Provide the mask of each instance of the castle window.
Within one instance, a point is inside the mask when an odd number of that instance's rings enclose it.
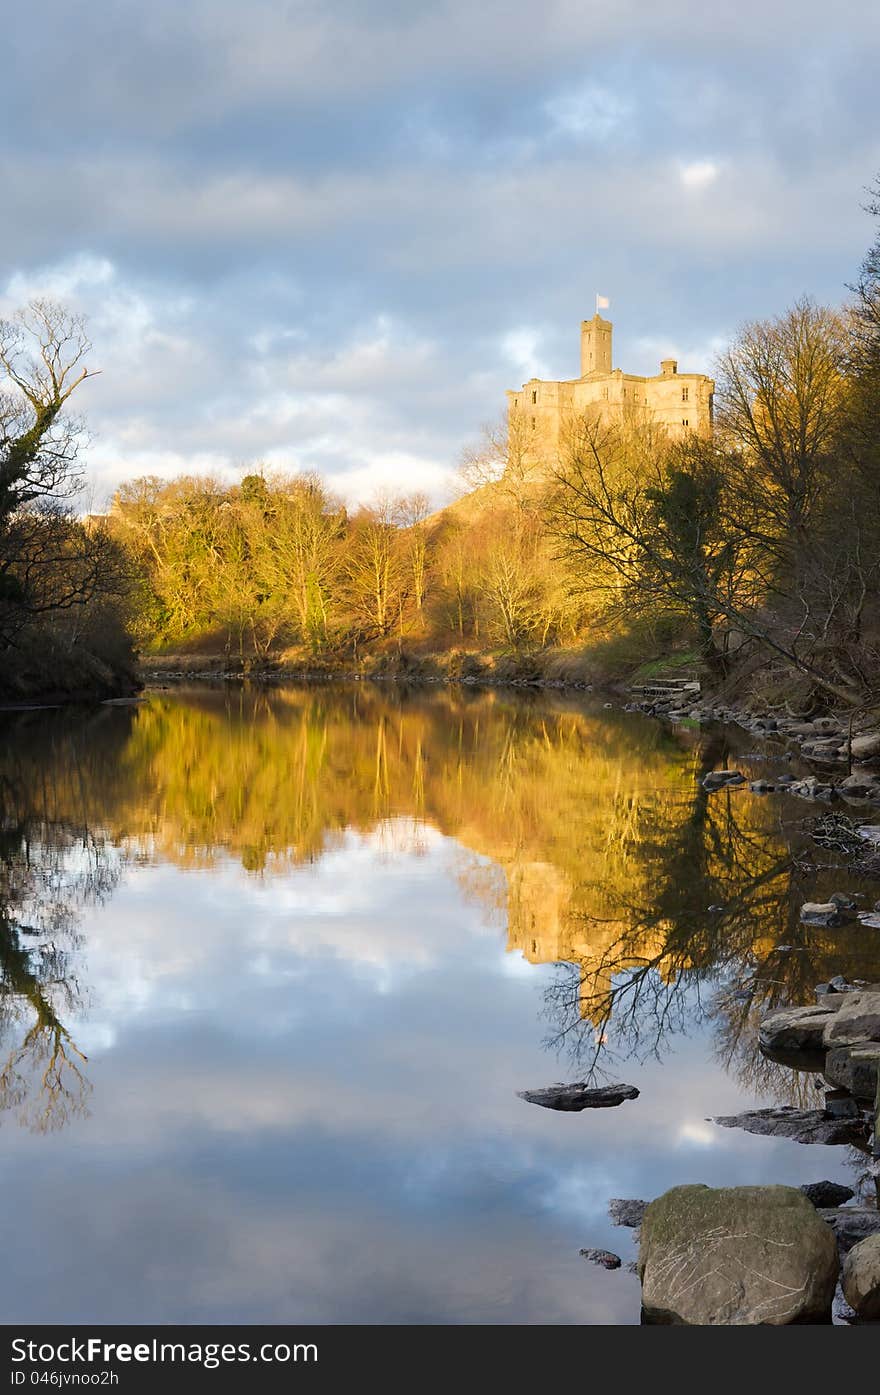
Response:
[[[532,390],[532,404],[536,404],[538,399],[538,395],[537,390]]]
[[[686,427],[690,424],[688,419],[682,419],[682,425]]]
[[[531,420],[531,425],[533,430],[537,429],[536,428],[536,418],[533,416]]]
[[[689,398],[689,389],[686,385],[682,389],[682,401],[687,402]]]
[[[609,389],[606,385],[602,390],[603,401],[604,400],[608,401],[609,397]]]

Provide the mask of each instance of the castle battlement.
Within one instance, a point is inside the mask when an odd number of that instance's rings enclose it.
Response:
[[[657,376],[634,375],[612,367],[613,324],[597,314],[581,323],[581,377],[572,380],[554,381],[534,379],[507,393],[509,417],[517,416],[520,429],[535,433],[535,446],[542,454],[555,452],[559,446],[564,422],[589,410],[611,420],[644,411],[650,420],[665,427],[671,436],[680,436],[690,431],[708,433],[712,427],[714,380],[701,373],[679,373],[676,359],[662,360]]]

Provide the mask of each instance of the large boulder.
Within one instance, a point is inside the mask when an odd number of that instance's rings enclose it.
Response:
[[[829,1321],[839,1267],[834,1235],[805,1196],[795,1188],[779,1186],[712,1189],[700,1184],[675,1187],[648,1205],[642,1222],[638,1271],[642,1284],[642,1304],[646,1322],[694,1325],[779,1325]]]
[[[880,1065],[880,1042],[858,1042],[851,1045],[836,1046],[828,1051],[825,1059],[824,1074],[829,1083],[847,1091],[861,1101],[872,1102],[876,1099],[878,1076]]]
[[[837,1012],[829,1018],[824,1030],[824,1041],[826,1048],[864,1041],[880,1041],[880,993],[868,991],[860,991],[846,994]]]
[[[859,1242],[847,1254],[843,1269],[842,1286],[844,1297],[859,1317],[867,1319],[880,1319],[880,1234],[875,1234]]]
[[[758,1036],[760,1048],[764,1054],[781,1063],[805,1069],[820,1068],[824,1056],[824,1033],[829,1021],[839,1010],[844,994],[828,994],[818,1005],[777,1009],[764,1017],[759,1024]]]

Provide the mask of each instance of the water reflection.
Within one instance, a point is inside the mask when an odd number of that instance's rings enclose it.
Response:
[[[140,706],[76,713],[7,713],[0,748],[3,1110],[39,1131],[68,1124],[71,1152],[43,1154],[21,1141],[8,1163],[21,1168],[21,1240],[40,1220],[39,1190],[63,1163],[71,1217],[84,1207],[95,1227],[44,1236],[59,1266],[82,1262],[90,1275],[76,1309],[36,1271],[3,1299],[9,1314],[53,1320],[153,1317],[157,1320],[552,1321],[638,1320],[632,1276],[584,1275],[579,1245],[622,1246],[603,1218],[606,1199],[685,1181],[813,1180],[844,1165],[793,1144],[711,1130],[704,1116],[811,1089],[810,1079],[762,1061],[753,1047],[756,1019],[769,1003],[809,1000],[815,983],[838,972],[878,978],[876,956],[864,931],[802,928],[796,908],[841,884],[796,825],[809,807],[733,792],[706,796],[699,776],[727,756],[726,737],[661,726],[566,699],[447,691],[406,693],[356,686],[264,691],[207,688],[154,694]],[[520,1104],[514,1090],[558,1078],[562,1067],[541,1047],[542,1036],[588,1071],[630,1056],[626,1075],[644,1091],[637,1105],[572,1125]],[[120,1236],[141,1267],[124,1268]],[[353,1235],[365,1258],[352,1263]]]
[[[4,1054],[0,1066],[0,1116],[6,1111],[35,1132],[51,1132],[85,1111],[91,1087],[85,1073],[86,1059],[65,1023],[83,1010],[83,993],[76,965],[81,939],[78,930],[80,910],[107,901],[117,883],[122,862],[112,843],[92,827],[91,807],[100,794],[93,788],[81,754],[97,750],[102,761],[107,754],[102,742],[93,740],[96,725],[68,715],[59,722],[28,718],[14,722],[0,761],[0,1037]]]

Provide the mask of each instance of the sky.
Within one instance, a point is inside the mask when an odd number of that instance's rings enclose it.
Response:
[[[17,12],[4,31],[4,110],[0,128],[0,314],[47,293],[88,315],[96,377],[77,394],[91,434],[87,457],[91,507],[104,507],[121,480],[144,474],[213,473],[232,480],[257,467],[319,471],[348,502],[368,501],[379,492],[424,490],[439,504],[455,490],[458,456],[504,409],[504,391],[533,377],[576,377],[579,323],[605,294],[615,326],[615,367],[651,373],[668,353],[687,370],[710,371],[713,357],[743,321],[777,314],[800,294],[839,303],[875,231],[863,203],[880,166],[876,79],[880,66],[880,15],[875,0],[745,0],[719,7],[697,0],[543,0],[247,0],[93,0],[87,7],[46,0]]]

